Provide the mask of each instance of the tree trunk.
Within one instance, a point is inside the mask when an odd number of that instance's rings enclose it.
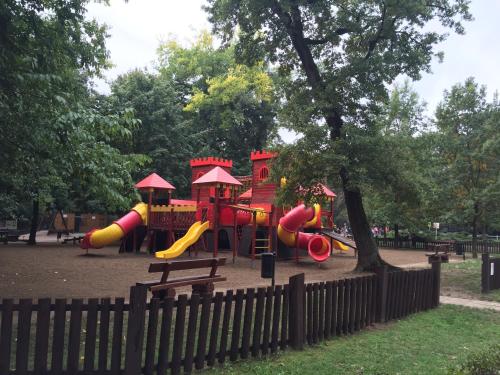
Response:
[[[34,199],[32,205],[33,203],[32,210],[32,216],[31,221],[30,232],[28,241],[28,245],[36,245],[36,233],[38,228],[39,206],[39,201],[36,199]]]
[[[396,222],[396,224],[394,224],[394,234],[395,248],[399,248],[400,244],[399,231],[399,226]]]
[[[343,185],[344,199],[345,199],[348,216],[355,243],[358,250],[358,260],[355,271],[372,271],[376,268],[387,264],[380,256],[379,251],[368,222],[362,201],[362,195],[358,188],[349,188],[349,184],[347,172],[344,167],[341,172],[341,176]]]

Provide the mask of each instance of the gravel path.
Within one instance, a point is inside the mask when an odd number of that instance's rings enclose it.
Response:
[[[444,296],[440,296],[440,303],[444,304],[448,304],[464,306],[473,308],[482,309],[489,309],[493,310],[500,311],[500,303],[488,301],[477,300],[452,297]]]

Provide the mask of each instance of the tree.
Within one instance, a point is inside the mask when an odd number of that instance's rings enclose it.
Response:
[[[224,42],[229,42],[238,29],[239,50],[250,51],[265,51],[268,61],[279,64],[282,74],[289,74],[291,93],[287,100],[295,96],[301,100],[294,103],[296,111],[309,114],[310,126],[326,125],[331,140],[336,143],[343,143],[345,152],[341,165],[336,168],[342,182],[349,219],[359,252],[357,270],[368,270],[383,264],[372,236],[363,205],[358,176],[352,174],[351,162],[357,163],[356,156],[351,151],[360,133],[370,131],[370,116],[381,100],[386,97],[386,85],[391,82],[400,74],[405,74],[414,79],[418,79],[421,71],[429,69],[434,46],[445,39],[446,34],[423,30],[423,26],[432,20],[437,20],[444,26],[462,34],[461,19],[470,19],[467,0],[388,1],[348,0],[328,1],[270,0],[264,1],[210,0],[207,7],[214,30],[222,36]]]
[[[445,91],[443,100],[438,106],[436,112],[436,124],[439,130],[439,146],[438,150],[441,160],[436,177],[442,186],[441,205],[445,213],[444,218],[450,221],[461,223],[469,223],[472,229],[473,240],[475,245],[479,228],[490,222],[498,222],[499,218],[500,180],[499,166],[500,162],[500,138],[498,134],[498,125],[500,118],[500,108],[497,97],[490,104],[486,101],[486,87],[478,85],[473,78],[469,78],[462,84],[457,84],[449,91]],[[478,256],[474,245],[474,257]]]
[[[129,111],[104,115],[100,112],[98,100],[89,88],[90,80],[108,66],[105,44],[106,30],[95,22],[85,19],[85,2],[44,0],[40,1],[22,1],[7,0],[0,4],[0,134],[0,163],[2,167],[0,189],[0,199],[7,202],[8,211],[3,214],[15,214],[25,205],[32,203],[32,220],[29,243],[34,244],[40,207],[50,202],[61,192],[67,191],[66,197],[74,198],[73,192],[85,192],[87,197],[102,198],[111,210],[123,206],[134,195],[124,187],[129,183],[131,170],[143,161],[141,157],[124,156],[110,146],[111,138],[128,137],[131,128],[139,125]]]
[[[183,103],[179,92],[172,81],[146,71],[134,70],[117,78],[111,85],[111,94],[107,99],[114,111],[118,111],[128,108],[133,108],[135,117],[141,120],[141,127],[133,130],[131,141],[116,145],[123,152],[149,155],[151,162],[147,169],[141,170],[141,175],[136,175],[136,179],[141,179],[147,174],[154,171],[173,183],[176,188],[176,194],[187,195],[190,191],[189,166],[188,161],[194,153],[189,133],[189,128],[182,113]]]
[[[362,185],[366,195],[368,216],[374,224],[394,225],[396,241],[398,241],[400,225],[412,231],[422,228],[422,224],[426,222],[428,193],[432,188],[432,180],[428,178],[427,173],[429,166],[426,159],[431,150],[428,133],[428,125],[430,120],[424,117],[425,105],[411,87],[408,81],[401,85],[396,85],[390,94],[389,100],[382,107],[374,122],[374,126],[380,129],[378,154],[375,171],[370,174],[370,179]]]
[[[264,148],[276,131],[274,95],[274,83],[266,65],[261,61],[255,61],[249,65],[238,64],[235,58],[235,48],[232,44],[225,48],[215,48],[212,35],[204,31],[193,45],[187,48],[172,40],[163,43],[159,49],[159,78],[172,83],[179,95],[180,100],[183,105],[191,146],[195,156],[221,155],[234,161],[234,174],[248,174],[250,170],[248,156],[252,150]]]

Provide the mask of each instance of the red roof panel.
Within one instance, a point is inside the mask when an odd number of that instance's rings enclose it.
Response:
[[[156,173],[152,173],[152,174],[142,180],[135,185],[136,188],[141,189],[151,188],[158,189],[175,190],[175,187],[167,181],[165,180],[157,174]]]
[[[218,183],[230,185],[236,185],[240,186],[243,184],[237,180],[223,169],[221,167],[217,166],[193,182],[192,184],[216,184]]]
[[[318,185],[320,185],[322,189],[324,194],[328,197],[332,197],[330,198],[336,197],[336,194],[332,191],[325,185],[321,184]]]

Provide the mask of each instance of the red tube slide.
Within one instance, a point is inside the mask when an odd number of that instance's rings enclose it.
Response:
[[[310,207],[308,208],[301,204],[293,209],[280,219],[278,227],[278,236],[282,242],[291,247],[296,246],[300,248],[307,249],[309,254],[315,261],[320,262],[326,261],[330,255],[330,251],[331,249],[329,241],[321,235],[296,231],[310,220],[314,219],[315,215],[314,209]]]

